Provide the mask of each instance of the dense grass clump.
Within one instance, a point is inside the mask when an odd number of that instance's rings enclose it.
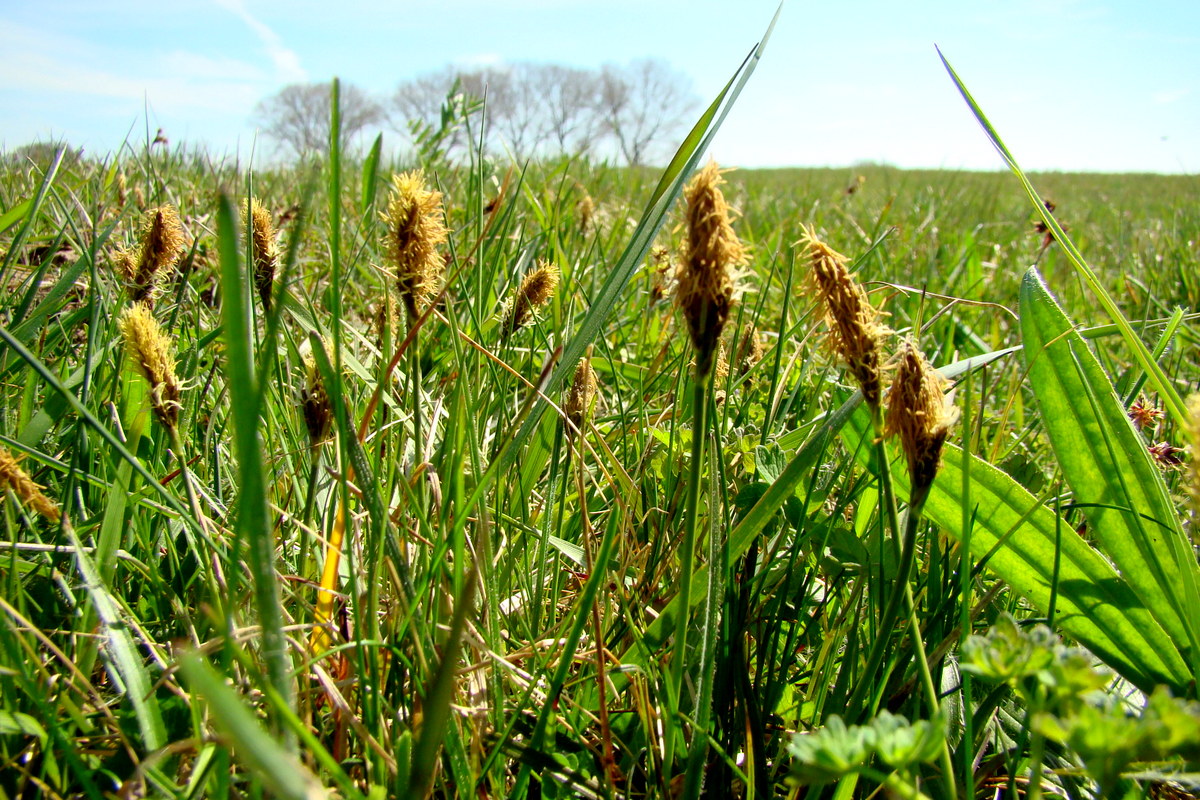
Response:
[[[1200,375],[1200,185],[1188,176],[1035,175],[1036,204],[1012,175],[890,169],[704,171],[686,191],[682,161],[661,176],[571,158],[517,168],[475,152],[461,164],[426,151],[421,164],[342,159],[267,171],[149,147],[105,159],[5,160],[0,180],[0,487],[0,796],[345,797],[868,797],[881,786],[897,797],[1177,797],[1197,782],[1200,613],[1186,405]]]

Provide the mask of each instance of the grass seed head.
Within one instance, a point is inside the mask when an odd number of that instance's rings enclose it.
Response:
[[[332,407],[314,357],[309,354],[305,359],[305,384],[301,394],[303,416],[309,437],[310,447],[315,447],[327,438],[332,421]]]
[[[693,178],[684,191],[687,208],[687,250],[677,272],[676,300],[685,317],[696,354],[697,371],[702,378],[711,372],[716,348],[734,301],[736,270],[747,261],[746,250],[734,232],[730,220],[731,212],[719,187],[723,181],[716,162],[710,162]]]
[[[245,216],[245,226],[250,235],[254,269],[254,282],[264,309],[270,312],[271,304],[271,294],[277,266],[279,254],[271,212],[261,204],[257,198],[253,198],[249,201]]]
[[[40,486],[33,481],[30,475],[21,468],[18,462],[7,449],[0,447],[0,493],[11,489],[14,495],[27,507],[53,522],[58,522],[61,516],[59,509],[56,504],[44,495]]]
[[[530,323],[539,309],[551,300],[559,284],[561,275],[559,268],[549,261],[541,260],[535,269],[527,274],[514,294],[505,304],[502,310],[502,331],[505,336],[511,335]]]
[[[163,332],[146,304],[136,303],[127,308],[121,315],[119,323],[129,355],[150,386],[151,407],[154,414],[164,426],[171,430],[176,428],[180,407],[180,386],[174,370],[175,364],[172,344]]]
[[[172,206],[161,206],[147,211],[137,251],[119,250],[114,256],[114,267],[126,285],[132,302],[152,304],[161,283],[184,249],[184,235],[178,214]]]
[[[804,254],[810,265],[809,277],[823,308],[829,325],[831,346],[845,362],[862,389],[864,400],[873,408],[879,408],[882,392],[881,369],[881,341],[890,331],[879,323],[880,312],[872,306],[864,290],[856,282],[847,268],[847,259],[816,238],[815,230],[807,229],[800,243],[805,246]]]
[[[592,229],[596,209],[594,200],[590,195],[586,194],[577,202],[577,209],[579,224],[579,229],[581,233],[586,234]]]
[[[899,354],[896,372],[888,397],[885,435],[898,435],[907,460],[914,493],[931,486],[939,464],[941,452],[950,428],[958,418],[958,411],[944,391],[945,379],[931,367],[917,347],[910,341],[906,341]]]
[[[387,209],[381,214],[386,228],[386,251],[389,262],[395,271],[397,287],[411,320],[419,316],[424,307],[437,292],[445,262],[437,249],[448,239],[448,231],[443,221],[442,194],[427,188],[423,171],[415,170],[394,176],[392,190]]]
[[[758,331],[753,323],[748,322],[744,325],[738,345],[738,350],[736,359],[740,376],[744,376],[762,359],[764,352],[759,336]]]
[[[575,371],[564,408],[567,418],[571,424],[568,428],[568,436],[573,436],[576,430],[582,432],[592,409],[598,388],[594,370],[590,364],[590,359],[586,356],[579,361]]]

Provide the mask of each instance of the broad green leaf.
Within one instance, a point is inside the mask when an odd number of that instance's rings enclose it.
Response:
[[[1135,593],[1182,652],[1199,653],[1197,627],[1200,623],[1196,562],[1159,469],[1148,452],[1145,441],[1132,424],[1101,365],[1051,295],[1033,267],[1025,274],[1020,293],[1020,318],[1029,382],[1037,399],[1046,433],[1077,504],[1087,518],[1089,531]]]
[[[1169,637],[1109,563],[1056,514],[998,468],[977,459],[970,460],[970,497],[974,518],[970,539],[971,553],[1043,613],[1048,611],[1054,590],[1056,539],[1060,539],[1056,608],[1056,624],[1121,675],[1145,691],[1162,682],[1182,691],[1191,679],[1190,671]],[[963,541],[963,451],[948,443],[943,450],[942,463],[923,511],[925,516],[958,540]],[[844,430],[848,446],[865,466],[874,450],[861,444],[871,427],[866,409],[859,409]],[[908,500],[910,484],[898,451],[889,441],[888,452],[894,464],[892,477],[898,499]]]

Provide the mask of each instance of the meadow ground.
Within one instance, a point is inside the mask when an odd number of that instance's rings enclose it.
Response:
[[[349,797],[869,797],[881,786],[896,797],[1174,797],[1196,784],[1200,610],[1186,450],[1200,365],[1200,182],[1193,176],[1033,174],[1061,229],[1055,231],[1011,173],[914,172],[881,167],[726,172],[722,190],[746,256],[735,267],[733,305],[686,320],[674,297],[699,233],[685,210],[682,169],[630,171],[573,158],[516,169],[498,160],[425,151],[419,164],[333,157],[289,169],[259,170],[153,146],[108,159],[6,159],[0,177],[0,444],[0,526],[0,797]],[[688,326],[710,333],[717,316],[725,323],[706,375]],[[884,387],[875,404],[860,391],[865,372]],[[840,283],[831,291],[812,276],[827,267]],[[954,383],[951,412],[936,399]],[[875,355],[852,350],[862,333]]]

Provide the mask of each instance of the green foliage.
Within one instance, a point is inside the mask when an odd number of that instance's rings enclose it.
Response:
[[[1195,771],[1196,581],[1181,471],[1158,465],[1145,445],[1183,442],[1168,397],[1200,376],[1196,324],[1200,200],[1190,177],[1038,174],[1107,300],[1102,301],[1061,238],[1043,250],[1025,185],[1004,174],[913,172],[884,168],[728,172],[726,189],[752,256],[725,343],[729,373],[715,380],[698,430],[689,346],[669,292],[680,235],[675,198],[760,54],[757,48],[664,171],[619,169],[578,157],[513,167],[473,148],[458,162],[448,143],[469,130],[470,110],[449,103],[439,128],[418,131],[418,151],[389,164],[381,144],[355,160],[334,142],[322,167],[241,170],[178,150],[127,147],[108,158],[5,159],[0,180],[0,444],[64,514],[62,525],[42,517],[11,482],[0,496],[0,794],[194,797],[339,796],[672,797],[685,790],[739,798],[780,795],[796,780],[800,795],[969,797],[1007,785],[1085,797],[1140,796],[1155,782]],[[898,593],[898,522],[907,516],[907,473],[891,440],[877,446],[870,416],[821,340],[825,329],[793,247],[805,223],[846,254],[892,328],[913,338],[956,388],[964,423],[953,432],[915,534],[911,597]],[[129,300],[112,269],[116,248],[134,245],[146,208],[176,205],[188,243],[152,309],[176,353],[182,406],[174,435],[145,416],[145,390],[114,323]],[[440,294],[419,320],[388,316],[389,273],[379,215],[392,174],[419,166],[444,195],[449,239]],[[252,297],[237,206],[251,193],[273,210],[283,259],[267,314]],[[504,340],[495,319],[501,302],[540,259],[558,265],[563,281],[538,320]],[[562,425],[566,383],[587,355],[600,382],[593,414],[578,437]],[[341,533],[326,648],[312,644],[328,543]],[[312,443],[302,410],[319,379],[333,421],[328,439]],[[1130,428],[1124,409],[1135,396],[1167,413],[1145,430]],[[878,629],[886,604],[904,599],[894,631]],[[694,562],[687,601],[681,598],[687,529]],[[757,335],[762,357],[743,360],[740,341]]]

